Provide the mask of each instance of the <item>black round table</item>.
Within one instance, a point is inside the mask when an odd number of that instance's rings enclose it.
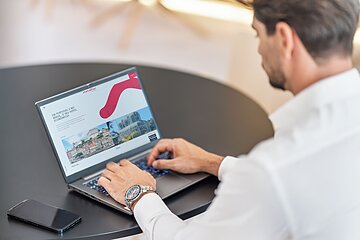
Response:
[[[79,63],[75,64],[59,64],[0,69],[0,102],[1,106],[0,129],[1,134],[0,155],[0,239],[109,239],[127,236],[141,232],[134,218],[112,209],[74,192],[68,190],[34,104],[37,101],[124,69],[131,66],[122,64]],[[202,77],[176,71],[151,67],[139,66],[138,69],[154,113],[164,138],[182,137],[212,152],[219,154],[236,156],[248,152],[259,142],[274,135],[272,126],[265,113],[256,103],[240,92],[214,81]],[[7,217],[6,211],[18,202],[30,198],[81,214],[82,222],[61,236],[51,232],[25,224]],[[169,198],[165,202],[174,213],[185,219],[205,211],[214,196],[214,191],[218,184],[216,177],[211,177]]]

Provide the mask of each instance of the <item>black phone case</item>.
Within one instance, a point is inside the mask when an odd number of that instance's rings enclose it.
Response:
[[[30,199],[26,199],[12,207],[7,211],[7,215],[12,218],[32,225],[35,226],[55,232],[59,234],[62,234],[69,229],[82,221],[80,216],[74,221],[68,225],[63,228],[59,229],[60,228],[52,228],[48,226],[43,225],[34,221],[16,216],[12,214],[12,210],[23,204]]]

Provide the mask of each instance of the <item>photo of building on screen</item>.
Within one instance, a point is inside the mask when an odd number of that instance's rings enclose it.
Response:
[[[64,146],[69,160],[71,164],[79,161],[116,146],[153,131],[157,129],[154,120],[151,115],[149,107],[147,107],[137,111],[133,112],[117,119],[105,123],[90,129],[87,131],[79,133],[77,135],[61,140]],[[149,135],[149,141],[153,140]]]

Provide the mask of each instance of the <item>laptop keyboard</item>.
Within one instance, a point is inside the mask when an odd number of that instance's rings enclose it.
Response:
[[[142,170],[143,170],[150,173],[154,178],[158,178],[165,175],[169,173],[169,170],[159,170],[155,169],[151,166],[149,166],[147,165],[147,161],[146,159],[142,159],[135,162],[133,163]]]
[[[146,157],[135,162],[133,162],[133,164],[140,168],[140,169],[150,173],[154,178],[158,178],[167,174],[171,171],[167,170],[159,170],[155,169],[151,166],[149,166],[147,165],[147,161]],[[106,195],[107,196],[109,196],[109,194],[105,189],[105,188],[97,184],[98,180],[100,176],[99,176],[84,184],[85,185],[88,187]],[[158,156],[158,159],[169,159],[169,153],[167,152],[164,153]]]
[[[109,194],[105,189],[103,186],[98,185],[98,183],[97,183],[99,178],[101,177],[100,176],[96,177],[96,178],[92,180],[87,183],[86,184],[87,187],[91,187],[90,188],[102,193],[106,195],[107,196],[109,196]]]

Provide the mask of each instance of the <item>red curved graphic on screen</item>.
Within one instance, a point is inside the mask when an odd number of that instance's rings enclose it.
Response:
[[[108,118],[109,117],[113,114],[118,103],[120,97],[123,92],[127,89],[141,89],[141,85],[136,77],[136,73],[130,73],[129,75],[130,79],[116,84],[111,88],[107,101],[105,105],[100,111],[100,116],[104,119]]]

